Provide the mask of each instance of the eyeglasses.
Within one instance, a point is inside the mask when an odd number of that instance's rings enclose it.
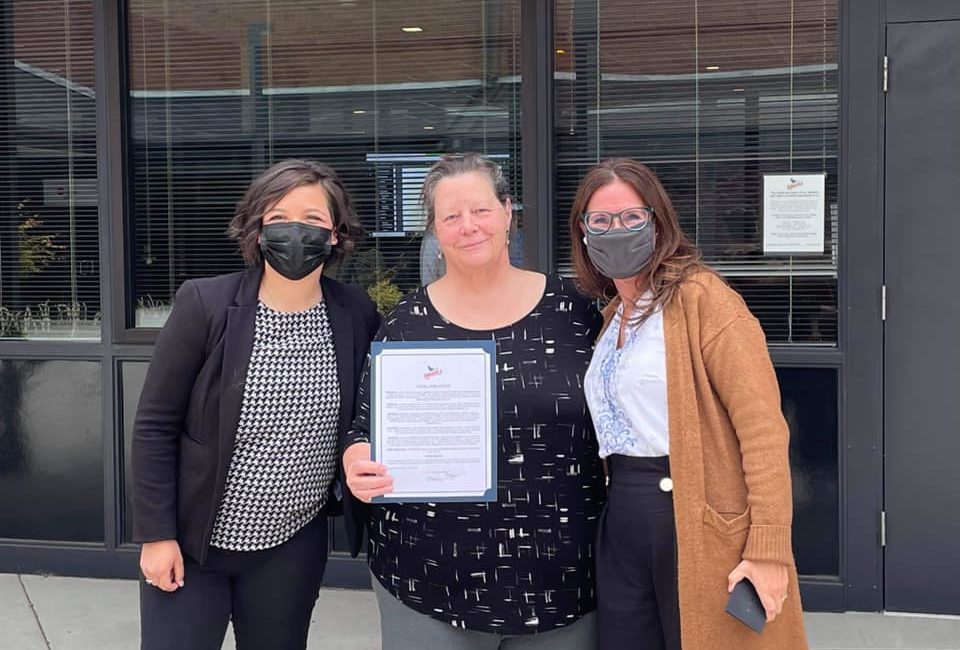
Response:
[[[594,211],[583,214],[582,220],[588,232],[592,234],[605,234],[611,229],[615,220],[619,220],[623,228],[632,231],[642,230],[652,219],[654,215],[654,209],[643,206],[638,206],[625,209],[618,212]]]

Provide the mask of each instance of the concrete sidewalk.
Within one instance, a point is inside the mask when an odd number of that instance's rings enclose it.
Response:
[[[100,580],[46,576],[0,574],[0,650],[136,650],[138,646],[138,600],[137,583],[127,580]],[[846,614],[807,614],[806,619],[812,649],[820,650],[872,649],[877,650],[960,650],[960,618],[910,616],[850,613]],[[367,591],[324,589],[314,612],[309,649],[379,650],[379,621],[373,593]],[[225,649],[233,650],[232,632],[228,632]]]

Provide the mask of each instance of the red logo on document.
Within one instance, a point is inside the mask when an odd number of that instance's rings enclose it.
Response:
[[[443,372],[441,368],[437,367],[432,367],[428,365],[427,368],[427,372],[424,373],[424,379],[431,379],[438,376]]]
[[[787,190],[792,190],[797,188],[803,186],[803,181],[791,177],[789,180],[790,181],[786,186]]]

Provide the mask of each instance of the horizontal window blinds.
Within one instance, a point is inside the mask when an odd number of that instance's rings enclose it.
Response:
[[[590,165],[607,156],[630,156],[650,165],[663,181],[679,213],[682,226],[701,249],[707,261],[737,287],[761,321],[771,344],[836,346],[838,243],[837,182],[838,118],[837,79],[837,3],[780,0],[726,1],[557,0],[555,7],[555,109],[557,188],[557,260],[562,272],[572,272],[566,223],[578,182]],[[773,230],[772,211],[764,221],[764,175],[792,175],[799,182],[825,174],[822,201],[823,234],[809,233],[802,240],[823,252],[774,253],[764,247],[764,227]]]
[[[128,0],[130,147],[132,194],[130,263],[135,272],[127,325],[157,328],[164,322],[177,287],[188,278],[228,272],[243,267],[235,245],[223,236],[234,207],[250,180],[270,164],[289,157],[310,157],[335,167],[351,191],[358,214],[368,235],[360,249],[334,272],[343,280],[368,286],[384,308],[420,283],[424,219],[418,205],[419,188],[427,168],[443,153],[472,150],[495,156],[504,164],[516,196],[520,196],[519,76],[520,0],[449,2],[442,0]]]
[[[74,339],[100,339],[100,312],[94,71],[93,0],[14,0],[0,3],[0,338],[39,340]]]

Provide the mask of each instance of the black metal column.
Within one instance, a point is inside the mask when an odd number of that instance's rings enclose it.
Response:
[[[883,482],[883,410],[882,406],[883,336],[881,313],[881,290],[883,279],[882,196],[882,68],[883,34],[882,1],[842,0],[840,22],[840,153],[839,180],[841,261],[840,276],[840,343],[846,357],[841,377],[841,424],[842,574],[846,581],[846,609],[869,611],[882,610],[882,550],[880,544],[880,522]]]
[[[115,318],[123,315],[123,278],[110,273],[119,257],[122,270],[123,240],[117,241],[115,223],[122,224],[124,215],[123,140],[120,21],[118,3],[110,0],[97,0],[94,7],[95,61],[99,227],[100,284],[102,325],[102,354],[101,358],[104,479],[104,505],[105,545],[109,552],[121,544],[122,490],[122,450],[119,431],[116,425],[116,369],[111,348],[118,328]]]
[[[527,268],[550,272],[554,271],[554,217],[553,213],[554,191],[553,108],[553,21],[554,4],[551,0],[521,0],[521,70],[522,74],[521,105],[523,192],[523,218],[525,257]]]
[[[4,209],[12,217],[19,199],[16,195],[16,170],[15,161],[16,147],[12,140],[15,136],[17,103],[13,11],[12,0],[0,0],[0,209]],[[0,221],[0,306],[11,304],[11,298],[17,295],[18,274],[13,271],[18,267],[14,261],[18,254],[16,225],[11,217]]]

